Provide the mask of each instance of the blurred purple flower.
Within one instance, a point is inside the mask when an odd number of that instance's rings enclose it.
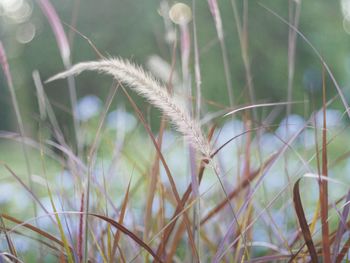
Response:
[[[305,125],[305,121],[303,117],[299,115],[295,114],[292,114],[287,117],[283,119],[280,123],[279,127],[277,128],[276,133],[281,139],[286,140],[287,140],[296,133]]]
[[[94,95],[87,95],[79,100],[77,104],[77,108],[76,110],[78,119],[82,121],[86,121],[93,117],[94,117],[100,113],[100,111],[102,104],[101,100],[96,96]]]
[[[107,127],[111,129],[115,129],[119,131],[120,132],[125,132],[127,133],[131,131],[136,127],[137,123],[136,117],[126,111],[121,107],[116,110],[111,112],[108,114],[106,124],[107,122]]]
[[[327,109],[326,112],[326,124],[328,128],[334,128],[342,124],[342,119],[341,121],[342,115],[342,114],[339,110],[331,109]],[[324,112],[320,111],[316,114],[316,125],[318,128],[322,128],[323,126],[323,113]]]

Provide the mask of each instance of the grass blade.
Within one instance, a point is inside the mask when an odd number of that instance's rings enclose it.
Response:
[[[159,179],[159,173],[160,161],[159,154],[157,153],[151,169],[151,176],[148,187],[147,194],[147,198],[145,210],[144,223],[145,227],[144,236],[144,240],[148,240],[149,238],[149,234],[151,226],[152,218],[152,207],[154,199],[156,192],[156,187],[160,180]],[[166,120],[164,115],[163,115],[161,120],[161,124],[159,130],[157,140],[157,142],[160,148],[162,147],[164,130],[166,127]]]
[[[129,194],[130,188],[131,180],[130,178],[127,188],[122,205],[121,211],[119,217],[118,223],[122,225],[123,223],[129,198]],[[110,260],[113,260],[115,254],[117,249],[120,238],[120,231],[118,230],[115,235],[113,244],[112,251],[111,255]]]
[[[234,103],[234,99],[232,82],[232,78],[231,73],[230,64],[228,60],[228,54],[226,44],[225,44],[223,28],[220,10],[218,5],[217,0],[208,0],[208,2],[209,8],[213,18],[221,50],[225,76],[227,90],[230,106],[231,107],[233,107]]]
[[[32,170],[31,172],[31,167],[29,159],[29,155],[27,149],[24,139],[25,135],[23,122],[19,107],[17,98],[11,74],[9,67],[5,50],[3,45],[1,41],[0,42],[0,63],[4,73],[8,86],[10,93],[12,105],[15,112],[15,114],[20,135],[21,135],[21,144],[23,153],[25,160],[25,166],[26,164],[28,182],[30,191],[33,192],[33,184],[31,178]],[[36,216],[37,211],[36,210],[36,205],[34,201],[33,203],[34,215]]]
[[[350,246],[350,238],[348,238],[348,239],[341,250],[339,254],[337,255],[336,260],[335,262],[338,263],[344,262],[343,261],[344,256],[348,253]]]
[[[293,190],[293,199],[295,210],[297,215],[298,221],[300,225],[305,242],[310,254],[311,260],[313,263],[317,263],[318,261],[317,253],[314,245],[309,227],[305,217],[305,215],[302,204],[300,196],[299,185],[301,179],[302,178],[298,179],[294,185]]]
[[[83,191],[81,197],[80,210],[81,214],[79,216],[79,222],[78,239],[77,248],[78,258],[78,262],[82,262],[83,260],[83,239],[84,221],[84,217],[83,213],[84,209],[84,193]]]
[[[347,227],[345,224],[346,221],[348,217],[350,209],[349,205],[347,205],[345,206],[344,206],[341,217],[339,223],[338,228],[336,233],[332,251],[333,257],[333,261],[334,263],[334,259],[340,255],[339,252],[340,244],[342,237],[343,236],[345,232]],[[347,204],[350,200],[350,191],[349,191],[345,200],[345,203]]]
[[[47,186],[48,194],[49,196],[53,211],[54,211],[57,223],[59,230],[61,236],[67,256],[68,263],[74,263],[73,257],[71,251],[70,246],[67,239],[62,226],[61,221],[58,214],[57,213],[56,207],[54,203],[51,191],[48,185]]]
[[[156,253],[154,253],[152,249],[138,237],[132,232],[122,225],[112,219],[102,215],[91,213],[89,215],[99,218],[109,223],[113,226],[119,230],[123,233],[127,235],[152,255],[156,262],[162,263],[163,261],[158,257]]]
[[[63,242],[57,238],[47,232],[40,229],[30,224],[26,223],[11,216],[6,214],[1,214],[0,216],[7,220],[31,230],[32,231],[46,238],[62,247],[64,247],[64,242]],[[72,251],[73,251],[73,248],[71,247],[68,248]]]
[[[319,190],[320,195],[321,215],[322,233],[322,237],[323,257],[325,263],[331,263],[331,257],[329,237],[328,213],[328,181],[321,179],[319,181],[320,192]],[[322,143],[322,174],[326,179],[328,176],[328,171],[327,150],[327,135],[326,112],[326,94],[325,73],[323,68],[323,120]]]
[[[42,11],[46,17],[50,25],[55,37],[60,53],[64,66],[67,71],[71,66],[71,51],[67,37],[62,25],[61,21],[54,7],[49,0],[37,0],[38,3]],[[79,125],[79,121],[77,117],[77,96],[74,78],[72,75],[68,79],[68,84],[69,94],[72,111],[73,119],[73,123],[75,134],[76,143],[77,143],[78,152],[81,151],[82,146],[80,141],[79,130],[80,129]]]
[[[3,219],[1,215],[0,216],[0,221],[1,227],[4,232],[4,233],[6,240],[8,246],[11,254],[15,257],[17,258],[18,256],[14,245],[11,239],[11,238],[7,232],[7,230]]]

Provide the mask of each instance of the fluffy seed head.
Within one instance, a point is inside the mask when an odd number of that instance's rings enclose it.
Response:
[[[193,146],[195,148],[202,153],[204,157],[209,159],[211,153],[209,144],[202,133],[198,122],[192,119],[182,104],[177,101],[175,97],[170,95],[165,87],[158,82],[154,77],[144,71],[141,67],[137,66],[126,60],[116,58],[112,59],[106,59],[98,61],[83,62],[75,65],[68,70],[54,76],[47,81],[48,82],[58,79],[65,78],[71,75],[77,75],[86,70],[95,71],[111,75],[118,81],[123,83],[134,90],[140,95],[144,97],[153,105],[158,108],[168,117],[178,130]]]

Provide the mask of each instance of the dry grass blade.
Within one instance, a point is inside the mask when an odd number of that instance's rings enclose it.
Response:
[[[79,223],[78,238],[77,248],[78,258],[79,262],[82,262],[83,258],[83,238],[84,220],[84,213],[83,215],[84,207],[84,192],[82,192],[80,206],[80,210],[81,214],[79,216]]]
[[[30,224],[24,222],[6,214],[1,214],[1,218],[2,217],[7,220],[31,230],[36,233],[43,237],[44,237],[59,245],[63,248],[64,246],[64,242],[63,242],[57,238],[50,234]],[[70,250],[73,251],[73,248],[71,247],[70,246]]]
[[[300,196],[299,185],[301,179],[298,179],[294,185],[293,190],[293,200],[295,209],[297,216],[302,232],[306,245],[309,251],[310,256],[313,263],[317,263],[318,261],[317,253],[314,245],[309,227],[305,217],[305,215],[302,204]]]
[[[1,227],[4,233],[6,240],[8,246],[11,253],[14,257],[17,257],[18,256],[14,245],[10,236],[7,232],[7,230],[3,219],[1,215],[0,216],[0,221]]]
[[[346,231],[347,226],[346,225],[346,221],[348,217],[350,209],[348,203],[349,205],[350,197],[350,191],[348,191],[345,201],[345,205],[342,212],[338,227],[334,238],[333,251],[332,249],[333,259],[337,257],[339,250],[341,241],[343,236]]]
[[[6,262],[12,262],[21,263],[25,263],[19,259],[11,254],[10,254],[6,252],[2,252],[1,254],[0,252],[0,259],[2,259]]]
[[[170,263],[173,262],[173,257],[175,256],[179,243],[181,240],[183,236],[182,236],[185,230],[185,226],[183,219],[179,226],[178,230],[175,234],[174,239],[173,237],[173,242],[169,250],[169,254],[168,252],[166,263]]]
[[[50,244],[50,241],[43,240],[41,236],[40,237],[40,238],[35,237],[28,234],[23,233],[19,231],[13,230],[7,226],[6,231],[10,231],[15,234],[33,241],[37,242],[45,247],[46,247],[53,250],[54,253],[61,253],[60,247],[55,246],[52,242]]]
[[[331,255],[329,239],[328,213],[328,184],[327,180],[319,179],[321,212],[322,236],[322,242],[324,262],[329,263],[331,262]],[[325,77],[325,73],[323,68],[323,120],[322,143],[322,174],[326,179],[328,176],[328,171],[327,150],[327,136],[326,113],[326,96]]]
[[[273,106],[288,105],[300,103],[305,103],[303,102],[279,102],[275,103],[268,103],[258,104],[250,105],[238,108],[229,112],[224,115],[225,117],[229,115],[232,115],[243,110],[250,109],[252,109],[260,107],[269,107]]]
[[[148,240],[151,227],[152,217],[152,208],[154,199],[156,192],[157,185],[159,181],[159,175],[160,161],[159,154],[156,154],[151,170],[151,177],[148,184],[147,197],[146,205],[145,209],[144,222],[145,227],[144,236],[144,240]],[[162,116],[161,123],[157,139],[157,142],[160,148],[161,148],[163,140],[164,129],[166,128],[166,123],[165,116]]]
[[[344,256],[348,253],[350,246],[350,238],[348,238],[340,252],[337,256],[335,261],[336,263],[340,263],[344,261],[343,260]]]
[[[129,198],[129,194],[130,188],[131,180],[129,180],[128,186],[126,191],[122,205],[121,211],[119,217],[118,223],[121,224],[123,224],[124,217],[125,215],[128,202]],[[117,249],[120,238],[120,231],[118,230],[115,235],[110,259],[111,260],[113,259]]]
[[[154,253],[152,249],[138,237],[132,232],[122,225],[108,217],[102,215],[91,213],[89,215],[99,218],[107,222],[122,232],[127,235],[132,239],[138,244],[151,254],[155,261],[160,263],[163,262],[157,255],[158,254]]]
[[[89,231],[92,238],[94,242],[94,247],[97,247],[95,248],[97,249],[93,248],[92,250],[98,251],[102,260],[103,263],[107,263],[111,261],[108,261],[106,256],[103,250],[99,244],[94,232],[93,232],[91,228],[89,228]],[[86,261],[88,262],[91,260]]]

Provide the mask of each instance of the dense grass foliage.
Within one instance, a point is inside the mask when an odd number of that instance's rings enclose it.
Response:
[[[85,12],[89,3],[76,1],[70,24],[63,24],[57,7],[48,0],[39,0],[33,3],[35,12],[41,12],[55,39],[55,48],[45,46],[42,52],[52,52],[52,60],[63,63],[62,71],[36,66],[27,85],[34,89],[35,108],[24,106],[18,95],[17,66],[9,57],[12,51],[5,41],[0,41],[1,76],[8,95],[5,109],[12,109],[12,125],[2,125],[16,128],[0,130],[0,227],[1,231],[0,260],[6,262],[312,262],[342,262],[347,260],[350,244],[348,225],[350,193],[349,111],[346,89],[333,69],[340,67],[333,58],[328,59],[319,48],[317,38],[304,34],[304,8],[309,14],[312,4],[289,0],[288,5],[242,1],[190,1],[178,3],[162,0],[158,8],[158,30],[156,36],[160,55],[155,55],[153,49],[147,50],[148,42],[134,40],[136,33],[130,28],[128,54],[136,54],[138,47],[151,54],[129,58],[111,57],[105,38],[97,41],[81,32],[78,13]],[[270,36],[270,45],[264,46],[258,40],[260,32],[251,25],[259,26],[263,17],[271,27],[263,27]],[[156,10],[151,0],[144,13],[138,4],[120,16],[146,15]],[[74,64],[76,48],[81,45],[88,49],[95,59],[84,57]],[[78,91],[84,87],[99,86],[96,94],[83,95]],[[272,64],[264,65],[266,56],[275,56]],[[48,90],[59,89],[57,98]],[[102,9],[94,13],[104,19]],[[139,27],[146,27],[148,23],[138,22]],[[303,64],[308,58],[313,66]],[[100,91],[105,95],[102,101],[98,95]],[[308,56],[300,61],[306,49]],[[343,0],[342,9],[346,14],[346,6]],[[331,38],[322,42],[331,45]],[[281,51],[286,56],[279,61]],[[205,7],[207,13],[197,12]],[[209,29],[203,30],[203,21]],[[314,12],[323,8],[313,7]],[[125,6],[133,5],[131,0]]]

